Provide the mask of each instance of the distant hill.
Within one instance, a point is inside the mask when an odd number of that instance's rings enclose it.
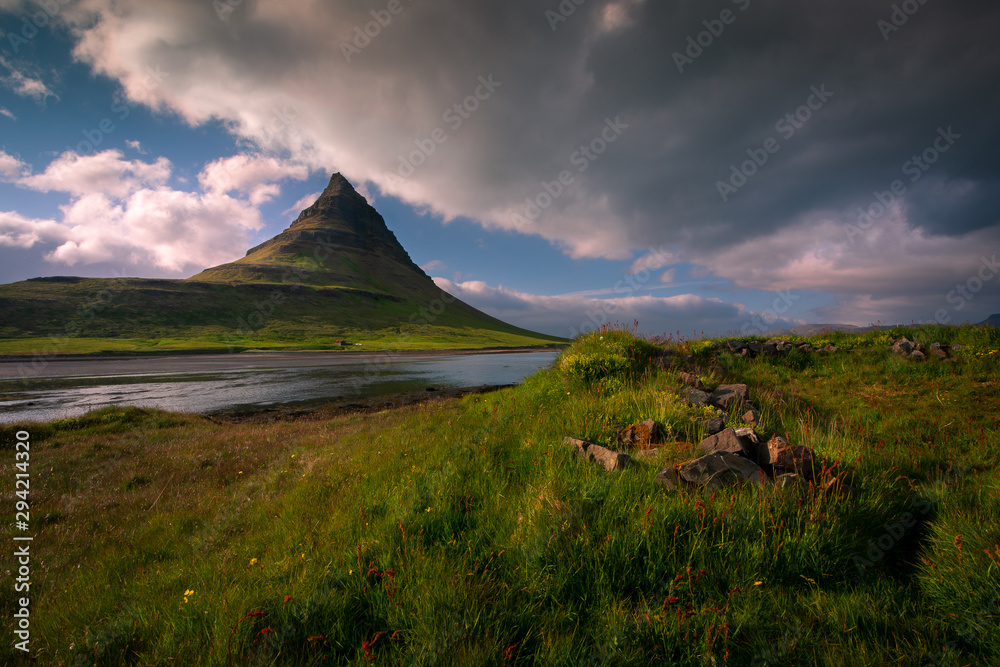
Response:
[[[804,337],[817,335],[826,332],[863,333],[876,330],[893,328],[894,325],[873,325],[865,327],[846,324],[835,324],[827,323],[825,324],[807,324],[794,327],[791,329],[778,329],[767,332],[764,336],[771,337],[789,336],[791,335]]]
[[[871,331],[891,329],[901,325],[874,325],[863,327],[846,324],[809,324],[797,326],[791,329],[776,329],[763,334],[767,337],[796,336],[813,336],[827,332],[864,333]],[[1000,328],[1000,314],[995,314],[978,324],[989,325]]]
[[[315,203],[303,211],[287,230],[248,251],[242,259],[208,269],[186,280],[98,279],[67,277],[40,278],[0,286],[0,346],[0,354],[24,353],[32,347],[26,339],[60,338],[59,351],[175,349],[233,347],[333,347],[340,341],[366,341],[369,347],[500,347],[556,344],[565,340],[525,330],[498,320],[442,291],[412,260],[381,217],[341,174],[336,173]]]

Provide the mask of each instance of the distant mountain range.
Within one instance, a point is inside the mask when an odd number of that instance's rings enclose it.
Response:
[[[347,339],[377,340],[380,347],[497,347],[547,345],[565,340],[521,329],[492,317],[442,291],[410,258],[380,214],[337,172],[319,198],[283,232],[250,250],[240,260],[210,268],[186,280],[161,280],[134,278],[98,279],[67,277],[39,278],[0,286],[0,340],[0,354],[28,348],[14,343],[28,339],[59,338],[62,351],[133,349],[104,343],[83,347],[80,339],[146,341],[137,348],[290,347],[332,346]]]
[[[863,327],[845,324],[831,324],[810,324],[802,325],[788,329],[775,329],[764,335],[771,337],[795,335],[804,337],[829,332],[864,333],[870,331],[891,329],[900,325],[874,325]],[[1000,314],[995,314],[978,324],[992,326],[1000,328]]]

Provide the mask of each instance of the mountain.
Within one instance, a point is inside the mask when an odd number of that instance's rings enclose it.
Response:
[[[1000,328],[1000,313],[992,315],[979,324],[988,325]]]
[[[387,226],[383,218],[351,185],[341,174],[335,173],[317,201],[302,212],[289,228],[271,239],[249,250],[246,256],[234,262],[210,268],[188,280],[192,281],[273,283],[298,282],[310,285],[368,290],[377,294],[401,296],[405,294],[419,298],[434,296],[440,291],[429,277],[415,264]]]
[[[521,329],[492,317],[442,291],[410,258],[380,214],[337,172],[316,202],[303,211],[284,232],[249,250],[243,258],[205,270],[183,281],[133,278],[105,279],[58,277],[34,279],[0,286],[0,354],[37,353],[42,338],[56,352],[269,348],[316,349],[339,346],[339,341],[362,342],[362,349],[407,348],[511,347],[561,344],[565,340]]]

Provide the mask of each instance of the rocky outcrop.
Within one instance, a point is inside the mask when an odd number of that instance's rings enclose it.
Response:
[[[918,342],[909,340],[905,337],[902,337],[893,342],[890,350],[896,354],[914,361],[925,361],[928,357],[942,361],[948,361],[952,360],[949,351],[949,347],[938,342],[933,343],[927,348]],[[961,346],[956,346],[959,350]]]
[[[749,400],[749,393],[747,385],[743,384],[724,384],[717,387],[708,397],[708,402],[712,405],[724,410],[739,407]]]
[[[827,493],[854,495],[855,491],[846,482],[835,466],[823,460],[809,447],[790,444],[783,437],[775,436],[766,442],[751,428],[729,429],[704,439],[694,449],[701,457],[660,470],[655,480],[670,490],[689,488],[700,488],[714,490],[726,485],[747,482],[760,485],[773,485],[782,488],[812,484]]]
[[[768,479],[766,473],[752,461],[740,455],[718,451],[682,464],[676,469],[679,479],[691,485],[711,490],[715,490],[731,484],[746,482],[764,485]],[[662,476],[666,471],[661,471]]]
[[[648,449],[651,445],[656,444],[659,440],[658,428],[656,422],[650,418],[644,421],[627,427],[620,432],[619,437],[619,441],[628,446],[643,449]]]
[[[738,454],[750,458],[756,452],[756,437],[751,429],[741,429],[739,433],[734,428],[727,428],[722,431],[703,440],[696,446],[695,451],[700,454],[706,455],[713,453],[727,453]]]
[[[814,482],[819,480],[824,463],[818,461],[812,449],[808,447],[790,444],[783,438],[779,436],[774,436],[763,446],[757,448],[756,457],[758,464],[788,473],[793,473]]]
[[[629,455],[611,450],[587,441],[567,436],[562,442],[574,449],[578,456],[585,459],[596,463],[608,471],[622,470],[633,462]]]
[[[686,395],[686,400],[688,404],[697,407],[706,406],[710,404],[710,396],[707,392],[697,389],[692,388],[687,390]]]
[[[714,417],[709,419],[699,422],[699,426],[709,435],[713,435],[718,433],[725,429],[725,419],[722,417]]]
[[[706,388],[699,377],[696,374],[682,371],[678,373],[678,375],[684,385],[695,389],[704,391]]]

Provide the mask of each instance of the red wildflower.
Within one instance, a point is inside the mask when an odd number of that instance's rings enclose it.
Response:
[[[672,606],[677,605],[680,601],[679,597],[673,596],[668,596],[664,601],[663,605],[661,606],[661,610],[665,610],[667,606]]]

